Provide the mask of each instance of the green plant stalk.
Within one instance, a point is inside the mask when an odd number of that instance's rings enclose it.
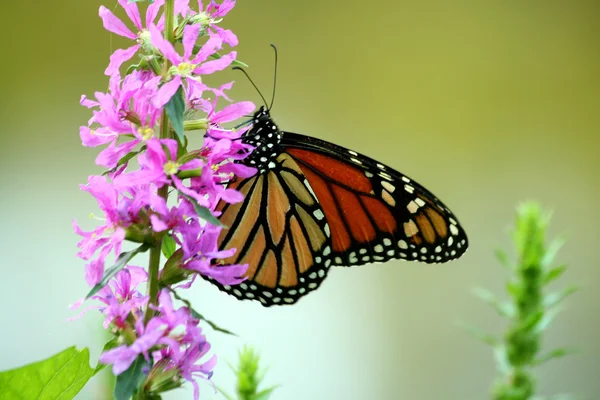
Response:
[[[156,305],[158,301],[158,295],[159,287],[158,280],[160,261],[162,242],[162,238],[150,250],[148,276],[148,288],[149,302],[145,317],[146,323],[150,320],[154,312],[149,305]],[[165,0],[165,38],[173,44],[174,18],[174,4],[175,0]],[[166,112],[163,108],[160,124],[160,138],[170,138],[169,120]],[[158,195],[167,200],[168,196],[168,186],[166,185],[158,189]],[[170,67],[170,62],[165,58],[163,69],[163,73],[166,75]]]
[[[532,369],[538,362],[542,333],[551,317],[543,292],[547,276],[550,272],[548,262],[554,254],[545,246],[546,232],[550,216],[542,211],[541,207],[534,203],[526,203],[517,208],[516,228],[513,233],[513,239],[517,254],[517,264],[510,268],[512,276],[508,284],[508,291],[512,301],[508,308],[513,311],[509,313],[509,325],[502,342],[496,346],[496,354],[502,375],[496,380],[491,393],[493,400],[529,400],[536,394],[536,381]]]

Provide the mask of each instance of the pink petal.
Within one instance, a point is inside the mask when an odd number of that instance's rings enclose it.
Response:
[[[222,46],[222,39],[217,35],[211,34],[208,40],[202,47],[196,55],[192,61],[193,64],[199,64],[205,61],[210,56],[220,49]]]
[[[184,49],[184,56],[183,56],[185,60],[189,60],[190,58],[199,34],[201,26],[198,23],[193,25],[188,25],[184,28],[183,37],[182,41]]]
[[[219,169],[219,173],[233,173],[237,176],[241,178],[248,178],[255,175],[258,169],[246,166],[242,164],[234,163],[228,163],[223,165]]]
[[[200,74],[211,74],[217,71],[220,71],[226,68],[235,60],[237,54],[236,52],[232,52],[216,60],[209,61],[203,64],[198,68],[194,70],[195,73]]]
[[[189,0],[175,0],[174,10],[175,14],[176,15],[180,14],[185,15],[184,13],[190,10],[189,4]]]
[[[244,195],[241,193],[235,190],[231,189],[224,189],[220,194],[220,198],[225,201],[231,204],[235,204],[240,202],[244,200]]]
[[[181,165],[179,169],[183,171],[184,170],[192,170],[201,168],[205,165],[203,161],[199,159],[195,159],[185,163],[186,164]]]
[[[232,104],[227,106],[222,110],[214,114],[212,118],[211,117],[211,122],[216,123],[224,123],[233,121],[242,117],[254,111],[255,106],[251,101],[245,101]]]
[[[80,136],[83,146],[90,147],[94,147],[108,143],[113,140],[114,137],[96,135],[96,134],[92,133],[93,131],[87,127],[81,125],[80,130]]]
[[[235,0],[224,0],[222,4],[218,5],[216,5],[216,12],[211,13],[213,18],[222,17],[226,15],[235,5]]]
[[[181,76],[177,75],[171,81],[164,84],[160,87],[153,99],[153,105],[157,108],[162,108],[171,98],[175,94],[177,90],[181,85]]]
[[[122,64],[132,58],[135,53],[137,52],[140,47],[139,45],[135,45],[126,49],[119,49],[114,52],[110,57],[110,61],[109,65],[104,72],[106,76],[114,76],[119,74],[119,70]]]
[[[154,215],[154,214],[150,216],[150,220],[152,225],[152,228],[154,232],[160,232],[164,231],[168,229],[168,225],[163,221],[156,215]]]
[[[80,104],[88,108],[91,108],[99,106],[99,103],[95,101],[88,99],[87,96],[83,95],[82,95],[80,99]]]
[[[148,6],[146,13],[146,25],[147,27],[151,25],[156,17],[160,9],[164,3],[164,0],[157,0],[152,3],[152,4]]]
[[[163,36],[156,26],[152,24],[149,28],[151,39],[152,44],[171,62],[176,65],[181,64],[182,60],[181,56],[176,52],[172,44],[167,40]]]
[[[214,25],[212,27],[222,39],[223,41],[233,47],[233,46],[237,46],[239,42],[237,36],[230,30],[221,28],[221,27]]]
[[[129,142],[116,145],[116,141],[111,142],[110,145],[99,153],[95,161],[96,164],[110,169],[114,168],[117,164],[120,159],[131,151],[139,142],[138,140],[133,140]]]
[[[176,140],[172,139],[163,139],[159,142],[164,146],[166,146],[169,152],[169,154],[167,154],[167,159],[173,160],[177,159],[177,155],[178,145]]]
[[[99,10],[99,15],[103,21],[103,25],[105,29],[120,36],[126,37],[133,40],[137,39],[137,36],[129,30],[126,25],[109,10],[105,7],[101,6]]]
[[[143,27],[141,23],[141,19],[138,8],[137,3],[133,2],[129,2],[129,0],[119,0],[119,4],[124,8],[126,13],[137,29],[141,30]]]

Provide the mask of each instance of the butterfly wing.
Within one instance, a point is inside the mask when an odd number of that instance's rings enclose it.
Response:
[[[289,155],[282,153],[276,159],[274,168],[250,178],[232,182],[229,186],[245,195],[244,201],[237,204],[221,203],[218,208],[222,213],[219,219],[230,229],[224,229],[219,238],[219,249],[237,248],[236,254],[222,261],[228,264],[248,264],[245,281],[237,286],[227,286],[211,281],[221,289],[240,299],[251,299],[260,301],[265,306],[294,303],[302,296],[318,287],[327,274],[331,261],[328,256],[331,252],[330,231],[323,212],[311,188],[298,165]]]
[[[432,263],[446,262],[460,257],[467,250],[468,242],[466,234],[451,211],[434,195],[418,183],[395,170],[368,157],[334,144],[315,138],[283,131],[282,147],[297,163],[313,190],[325,215],[331,233],[333,265],[345,266],[360,265],[372,262],[381,262],[396,258]]]

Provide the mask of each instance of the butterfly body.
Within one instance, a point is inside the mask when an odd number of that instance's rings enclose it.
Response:
[[[242,141],[254,147],[252,153],[240,162],[258,169],[256,176],[231,182],[230,186],[246,195],[244,201],[236,205],[219,204],[220,220],[230,229],[222,231],[219,242],[222,249],[237,248],[237,253],[224,262],[248,264],[245,283],[233,287],[216,284],[219,288],[241,299],[258,300],[265,306],[294,303],[303,296],[319,287],[332,266],[352,266],[398,259],[431,263],[441,263],[460,257],[468,247],[466,234],[451,211],[429,191],[408,177],[377,161],[353,151],[319,139],[280,130],[271,118],[268,110],[262,108],[254,114],[252,128],[242,137]]]
[[[274,159],[281,153],[280,144],[282,137],[282,133],[270,117],[269,113],[262,107],[253,117],[253,127],[243,135],[242,141],[254,147],[254,151],[244,160],[245,164],[255,167],[259,170],[259,174],[264,173],[266,169],[274,168]]]

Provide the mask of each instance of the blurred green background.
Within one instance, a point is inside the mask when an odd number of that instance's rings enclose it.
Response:
[[[461,319],[498,332],[504,323],[468,292],[476,284],[503,291],[503,272],[493,258],[493,248],[510,246],[507,234],[516,202],[536,198],[555,211],[551,232],[568,234],[569,242],[558,259],[572,267],[558,285],[575,284],[581,287],[545,338],[546,346],[576,345],[582,352],[538,369],[541,393],[573,392],[592,400],[600,397],[600,334],[598,249],[600,140],[600,1],[552,1],[381,1],[377,2],[242,0],[224,22],[240,36],[239,58],[251,65],[250,72],[266,96],[270,95],[273,59],[269,43],[277,44],[280,54],[278,89],[273,115],[283,129],[301,132],[356,149],[402,171],[434,191],[457,214],[469,235],[471,248],[463,258],[449,265],[433,266],[401,262],[332,271],[322,288],[291,307],[265,309],[257,303],[239,302],[201,281],[188,294],[203,314],[242,336],[237,339],[206,330],[221,361],[214,378],[218,385],[231,389],[234,381],[225,361],[236,362],[237,351],[245,342],[256,346],[269,370],[266,384],[282,384],[273,399],[361,399],[474,400],[487,398],[495,368],[490,349],[478,343],[454,324]],[[106,89],[105,69],[110,53],[123,44],[103,30],[97,14],[100,0],[63,0],[43,2],[29,0],[4,4],[1,20],[0,106],[1,254],[0,303],[3,309],[0,336],[0,370],[47,357],[72,344],[89,347],[96,358],[104,340],[99,316],[92,312],[78,322],[63,322],[73,313],[65,307],[86,293],[82,262],[75,257],[77,237],[71,232],[72,217],[90,227],[89,212],[98,213],[97,204],[77,187],[100,170],[92,164],[98,150],[81,148],[77,129],[92,115],[78,104],[80,95]],[[244,77],[227,71],[218,80],[237,79],[234,99],[261,101]],[[95,379],[79,399],[106,399],[102,379]],[[172,395],[167,399],[191,398],[190,390]],[[204,384],[202,394],[211,397],[212,389]]]

